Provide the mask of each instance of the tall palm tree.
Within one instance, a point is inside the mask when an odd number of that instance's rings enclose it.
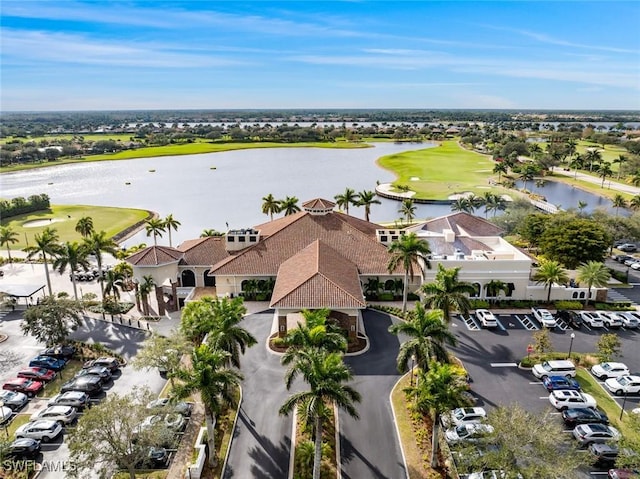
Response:
[[[501,280],[491,280],[485,285],[486,297],[496,298],[501,291],[507,293],[509,290],[508,284]]]
[[[635,171],[629,180],[629,184],[630,183],[635,186],[640,186],[640,170],[636,171]]]
[[[629,206],[635,211],[638,211],[636,210],[640,209],[640,195],[635,195],[635,196],[631,198],[629,202]]]
[[[89,254],[93,254],[96,259],[98,270],[98,276],[100,284],[100,290],[104,292],[104,287],[102,263],[102,254],[105,253],[115,256],[118,250],[118,245],[113,239],[107,236],[106,232],[103,230],[99,232],[92,232],[90,236],[83,241]]]
[[[413,387],[407,389],[408,394],[416,399],[416,407],[422,414],[430,414],[433,418],[431,465],[434,469],[438,467],[438,441],[440,430],[440,419],[442,414],[454,408],[468,405],[468,399],[465,393],[467,388],[464,379],[452,364],[441,364],[434,361],[429,366],[427,371],[419,372],[419,379]]]
[[[290,197],[288,195],[285,199],[281,201],[281,211],[284,212],[284,215],[287,216],[294,214],[302,210],[301,209],[298,204],[298,198],[294,196]]]
[[[548,288],[547,301],[548,303],[550,300],[551,288],[553,284],[563,284],[569,281],[568,273],[557,261],[551,260],[546,260],[541,263],[536,273],[534,274],[533,279],[537,284],[543,284]]]
[[[577,155],[574,159],[570,161],[569,166],[569,167],[574,169],[574,179],[578,178],[577,177],[577,170],[583,168],[584,164],[584,159],[581,155]]]
[[[595,148],[591,148],[586,151],[585,157],[585,161],[589,162],[589,171],[592,172],[594,163],[596,163],[596,166],[602,162],[602,155],[600,151]]]
[[[78,301],[76,273],[82,268],[86,272],[90,265],[88,259],[87,260],[88,253],[85,245],[77,242],[67,242],[61,245],[58,255],[53,263],[53,268],[57,270],[62,275],[68,268],[70,271],[74,294],[74,299]]]
[[[400,209],[398,211],[402,217],[406,220],[407,223],[411,223],[411,221],[415,218],[416,208],[412,199],[406,198],[402,200]]]
[[[390,326],[389,331],[394,335],[403,334],[409,338],[400,347],[397,358],[398,371],[402,373],[408,369],[409,360],[415,360],[418,367],[423,370],[427,369],[430,361],[435,360],[439,362],[449,362],[449,356],[444,344],[452,346],[457,345],[457,339],[448,329],[442,318],[442,312],[438,310],[427,311],[421,304],[417,303],[415,309],[410,312],[408,319]]]
[[[313,348],[301,351],[295,363],[290,366],[285,375],[285,382],[288,390],[297,376],[301,375],[309,386],[309,390],[296,393],[289,397],[281,407],[279,413],[286,416],[296,408],[303,408],[305,416],[315,418],[315,449],[313,473],[313,479],[319,479],[322,451],[323,419],[331,408],[336,406],[345,411],[351,416],[357,419],[358,415],[354,403],[360,402],[361,396],[354,388],[344,383],[351,380],[353,376],[350,370],[344,363],[339,353],[330,353],[321,349]]]
[[[75,227],[75,231],[79,233],[84,238],[89,237],[94,231],[93,219],[88,216],[84,216],[78,220]]]
[[[523,190],[526,190],[527,183],[532,180],[537,172],[537,168],[532,165],[526,165],[524,169],[521,173],[519,177],[520,180],[523,181]]]
[[[165,230],[165,226],[164,221],[158,218],[151,218],[145,222],[145,229],[147,237],[153,235],[154,242],[154,246],[157,246],[157,238],[158,236],[162,237],[162,234]]]
[[[498,182],[500,184],[501,180],[502,175],[507,173],[508,171],[508,165],[504,162],[496,162],[494,166],[492,171],[494,172],[492,173],[496,173],[499,175]]]
[[[377,199],[375,191],[368,190],[364,190],[358,193],[358,199],[356,203],[357,206],[364,206],[365,210],[365,221],[369,222],[370,216],[371,205],[376,204],[381,204],[381,201]]]
[[[613,160],[613,163],[617,163],[619,166],[618,165],[617,177],[617,181],[619,181],[623,168],[623,164],[627,161],[627,157],[624,155],[620,154],[617,158]]]
[[[143,315],[147,316],[150,314],[150,310],[149,303],[148,299],[155,286],[155,281],[151,275],[144,275],[142,280],[138,286],[137,297],[141,300],[142,304],[142,309]]]
[[[356,205],[359,198],[357,193],[352,189],[347,187],[342,194],[335,195],[334,199],[336,200],[336,203],[340,209],[343,209],[348,216],[349,213],[349,205]]]
[[[493,211],[495,217],[495,212],[498,208],[501,197],[493,193],[489,192],[485,192],[482,197],[483,199],[485,214],[485,219],[487,218],[490,211]]]
[[[577,269],[577,278],[578,282],[586,282],[588,287],[588,293],[585,300],[585,307],[588,306],[592,286],[601,287],[606,286],[611,275],[608,268],[603,263],[595,261],[590,261],[583,264]]]
[[[172,237],[171,233],[172,229],[176,231],[181,224],[180,222],[175,219],[174,219],[172,214],[168,214],[163,221],[164,227],[168,233],[169,237],[169,246],[172,247]]]
[[[204,229],[200,235],[201,238],[209,237],[224,236],[224,233],[218,231],[214,229]]]
[[[615,216],[618,216],[620,206],[621,207],[626,208],[627,206],[627,202],[626,200],[620,193],[616,194],[612,200],[612,204],[615,208]]]
[[[245,329],[238,325],[242,320],[247,311],[243,303],[243,299],[240,296],[232,299],[226,297],[220,298],[204,297],[200,301],[204,302],[210,309],[213,319],[213,328],[208,332],[207,341],[210,346],[215,349],[219,349],[228,353],[228,362],[227,366],[233,366],[240,369],[240,353],[244,354],[247,348],[257,344],[256,338]]]
[[[427,268],[431,267],[427,257],[431,252],[428,242],[419,238],[415,233],[409,233],[402,236],[391,244],[388,249],[390,257],[387,267],[390,274],[400,265],[402,265],[404,272],[403,302],[402,311],[406,312],[409,279],[413,280],[414,276],[414,271],[416,266],[422,276],[423,268],[420,262],[422,258]]]
[[[48,265],[48,256],[53,259],[59,254],[60,250],[59,238],[56,230],[52,228],[48,227],[43,230],[41,234],[34,234],[34,240],[35,244],[24,248],[24,251],[27,252],[27,259],[31,259],[37,255],[41,255],[43,260],[45,270],[45,274],[49,295],[53,295]]]
[[[120,290],[122,289],[124,281],[124,275],[120,272],[114,269],[106,271],[105,277],[103,295],[106,296],[113,296],[114,299],[118,300],[120,297]]]
[[[7,226],[0,226],[0,246],[4,246],[6,245],[8,257],[8,260],[11,264],[12,260],[10,250],[10,244],[14,244],[18,242],[18,233],[11,228],[13,227]]]
[[[191,369],[182,368],[175,371],[175,376],[178,380],[172,392],[173,397],[177,399],[183,399],[194,393],[200,393],[204,407],[207,432],[207,443],[209,451],[209,464],[215,468],[217,461],[215,443],[215,435],[214,420],[227,405],[234,404],[234,393],[243,377],[239,372],[226,367],[228,353],[220,350],[213,349],[207,344],[202,344],[191,352]]]
[[[280,201],[275,199],[275,197],[271,193],[266,196],[262,198],[263,203],[262,204],[262,213],[270,216],[270,220],[273,221],[273,215],[280,212],[282,206]]]
[[[429,308],[442,310],[445,322],[449,324],[451,320],[451,313],[454,309],[458,311],[462,314],[467,314],[470,308],[470,304],[469,295],[476,293],[476,287],[471,283],[459,281],[458,276],[460,267],[446,269],[440,262],[435,278],[434,282],[423,284],[421,290],[424,295],[423,302]]]
[[[603,189],[606,178],[612,176],[613,172],[611,165],[609,162],[604,162],[599,165],[598,170],[598,176],[602,178],[601,189],[602,187]]]
[[[297,327],[288,331],[285,341],[288,348],[281,360],[282,364],[287,365],[293,362],[298,356],[301,351],[311,348],[318,348],[330,352],[343,353],[347,351],[347,341],[340,328],[328,321],[329,309],[323,308],[318,310],[302,310],[302,314],[305,319],[304,324],[298,323]]]
[[[465,212],[473,215],[474,208],[470,200],[466,197],[460,197],[455,199],[451,205],[451,211],[458,212]]]

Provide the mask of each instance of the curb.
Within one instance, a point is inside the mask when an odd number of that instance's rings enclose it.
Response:
[[[396,435],[402,456],[406,479],[410,479],[409,475],[409,471],[407,465],[405,453],[400,432],[398,428],[398,424],[395,409],[393,405],[392,396],[393,392],[398,386],[401,380],[406,377],[410,373],[405,373],[404,375],[399,377],[397,381],[391,390],[389,394],[389,403],[391,408]]]
[[[240,396],[237,409],[232,428],[232,432],[227,449],[221,471],[220,477],[225,477],[226,468],[231,449],[235,435],[236,425],[238,420],[243,399],[243,392],[242,387],[243,386],[239,385]]]

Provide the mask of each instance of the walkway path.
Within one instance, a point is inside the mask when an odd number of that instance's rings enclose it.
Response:
[[[556,174],[573,178],[600,186],[602,183],[602,178],[592,175],[580,172],[566,171],[561,168],[554,168],[553,173]],[[607,189],[613,190],[634,195],[640,195],[640,188],[635,186],[608,179],[604,182]]]

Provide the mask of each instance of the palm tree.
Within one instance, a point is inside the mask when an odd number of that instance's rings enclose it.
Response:
[[[38,254],[42,255],[49,295],[53,295],[48,265],[48,260],[47,255],[52,258],[54,258],[59,254],[60,250],[59,238],[55,229],[48,227],[43,230],[41,234],[35,234],[34,237],[35,244],[24,248],[24,251],[27,252],[27,259],[31,259]]]
[[[209,451],[209,464],[214,468],[217,462],[215,443],[215,433],[214,422],[216,417],[223,411],[224,407],[234,403],[234,393],[243,377],[240,373],[227,367],[228,353],[220,350],[213,349],[207,344],[201,344],[191,352],[191,369],[177,369],[174,377],[178,379],[171,395],[177,399],[183,399],[196,392],[200,393],[204,407],[207,436],[207,443]]]
[[[584,160],[582,156],[581,155],[577,155],[574,159],[570,161],[569,166],[569,167],[574,169],[574,179],[578,178],[577,177],[577,170],[583,168],[584,164]]]
[[[85,244],[80,244],[77,242],[65,242],[61,247],[52,267],[62,274],[69,268],[74,294],[74,299],[78,301],[76,272],[77,273],[81,267],[85,271],[89,269],[90,264],[87,258],[88,254]]]
[[[485,192],[482,197],[483,199],[485,214],[485,218],[487,218],[490,211],[493,211],[495,217],[495,213],[499,206],[501,197],[493,193],[489,192]]]
[[[589,161],[589,172],[593,171],[593,165],[595,162],[598,166],[602,161],[602,155],[600,151],[594,148],[589,148],[591,149],[588,149],[585,155],[585,161]]]
[[[18,233],[13,230],[11,226],[0,226],[0,246],[6,245],[8,257],[8,260],[11,264],[12,260],[10,250],[10,244],[14,244],[18,242]]]
[[[162,234],[165,230],[165,225],[163,220],[157,218],[153,218],[145,221],[145,228],[147,237],[153,235],[154,242],[154,246],[157,246],[157,238],[158,236],[162,237]]]
[[[204,229],[200,235],[201,238],[209,237],[224,236],[224,233],[218,231],[214,229]]]
[[[627,161],[627,157],[624,155],[620,154],[617,159],[614,159],[613,162],[619,164],[617,174],[617,181],[619,181],[623,167],[623,164]]]
[[[551,288],[553,284],[563,284],[568,282],[569,278],[566,271],[557,261],[551,260],[546,260],[541,263],[536,273],[534,274],[533,279],[537,284],[543,284],[548,288],[547,301],[548,303],[550,300]]]
[[[493,173],[497,173],[499,175],[498,182],[499,184],[501,181],[502,174],[506,174],[508,171],[508,165],[504,162],[498,162],[494,165],[493,172]]]
[[[465,212],[473,215],[474,208],[470,200],[466,197],[458,197],[451,205],[451,211]]]
[[[407,223],[411,223],[411,222],[415,217],[416,207],[414,204],[413,200],[409,198],[406,198],[402,200],[400,209],[398,211],[401,215],[406,221]]]
[[[364,190],[357,194],[358,199],[356,203],[357,206],[364,206],[365,210],[365,221],[369,222],[371,205],[376,204],[381,204],[381,201],[377,199],[375,192],[370,190]]]
[[[523,181],[523,190],[527,191],[526,190],[527,182],[533,180],[534,177],[537,172],[537,168],[532,165],[526,165],[524,169],[521,173],[519,177],[520,180]]]
[[[637,211],[639,208],[640,210],[640,195],[634,195],[629,202],[629,206],[635,211]]]
[[[403,265],[404,275],[403,300],[402,311],[406,313],[409,277],[412,281],[414,277],[414,267],[418,267],[419,271],[423,274],[423,269],[419,259],[423,260],[427,268],[431,267],[427,257],[431,252],[428,242],[419,238],[415,233],[409,233],[402,236],[391,244],[388,250],[391,256],[387,267],[390,274],[400,265]]]
[[[509,290],[508,284],[503,281],[499,280],[491,280],[485,286],[486,296],[492,298],[496,298],[501,291],[507,293]]]
[[[598,176],[602,178],[601,189],[602,187],[603,189],[606,178],[612,176],[613,172],[613,171],[609,162],[603,162],[598,168]]]
[[[292,215],[302,210],[298,205],[298,198],[294,196],[292,197],[287,196],[284,200],[281,201],[281,211],[283,211],[285,216]]]
[[[344,210],[347,215],[349,214],[349,205],[356,205],[358,200],[358,196],[354,190],[350,188],[346,188],[344,193],[333,196],[339,208]]]
[[[577,204],[580,213],[582,213],[584,209],[588,206],[588,203],[584,201],[578,201],[578,206]]]
[[[124,281],[125,277],[122,273],[114,269],[106,271],[105,278],[103,294],[105,296],[113,296],[114,299],[118,300],[120,297],[120,290],[123,286]]]
[[[275,197],[271,193],[266,196],[262,198],[263,203],[262,204],[262,213],[270,216],[270,220],[273,221],[273,215],[280,212],[282,206],[280,201],[275,199]]]
[[[454,408],[468,405],[468,399],[465,395],[467,387],[463,378],[452,364],[441,364],[434,361],[429,366],[427,371],[420,372],[415,386],[407,389],[408,394],[416,398],[416,407],[422,414],[431,414],[433,427],[432,432],[432,442],[431,465],[434,469],[438,467],[438,440],[441,414]]]
[[[415,359],[417,366],[423,370],[427,369],[430,361],[449,362],[449,354],[444,345],[456,346],[457,342],[456,338],[448,329],[442,318],[442,312],[438,310],[427,311],[421,304],[417,303],[415,309],[409,313],[409,318],[404,321],[394,324],[388,328],[392,334],[403,334],[409,338],[401,344],[397,358],[398,371],[402,373],[407,370],[409,361]]]
[[[88,238],[85,238],[84,243],[89,254],[93,254],[96,259],[98,270],[98,276],[100,284],[100,290],[104,292],[102,261],[102,253],[107,253],[116,256],[118,249],[118,245],[113,239],[108,237],[105,231],[95,232],[94,230]]]
[[[620,193],[616,194],[612,200],[612,204],[615,208],[615,216],[618,216],[620,206],[621,207],[626,208],[627,206],[627,202],[626,200]]]
[[[287,365],[293,362],[298,356],[301,351],[311,348],[318,348],[330,352],[343,353],[347,351],[347,341],[341,329],[332,323],[328,321],[329,309],[323,308],[316,310],[302,310],[302,314],[305,319],[305,324],[298,323],[296,328],[289,330],[285,339],[285,344],[288,348],[281,360],[282,364]]]
[[[592,286],[601,287],[606,286],[611,275],[607,267],[603,263],[595,261],[590,261],[583,264],[577,269],[577,278],[578,282],[586,282],[588,286],[588,293],[585,302],[585,307],[588,306]]]
[[[140,298],[142,302],[143,315],[147,316],[150,315],[148,298],[155,286],[155,281],[151,275],[144,275],[141,283],[139,284],[137,294],[137,298]]]
[[[89,237],[94,231],[94,227],[92,217],[84,216],[78,220],[75,227],[75,231],[79,233],[84,238]]]
[[[445,322],[449,324],[451,320],[451,313],[454,309],[458,311],[462,314],[467,314],[470,308],[470,303],[468,295],[476,293],[476,287],[471,283],[459,281],[458,278],[460,267],[446,269],[440,262],[435,278],[435,282],[423,284],[421,290],[425,296],[423,300],[424,304],[429,308],[442,310]]]
[[[168,214],[170,215],[167,215],[163,222],[164,226],[164,228],[168,231],[169,237],[169,246],[172,247],[172,240],[171,231],[172,229],[176,231],[181,224],[180,222],[175,219],[174,219],[172,214]]]
[[[233,366],[240,369],[240,353],[244,354],[247,348],[257,344],[256,338],[245,329],[237,325],[242,321],[247,311],[243,303],[243,299],[240,296],[232,299],[226,297],[220,298],[205,297],[200,300],[209,307],[213,318],[213,328],[208,332],[207,341],[210,346],[215,349],[219,349],[228,353],[228,362],[227,366]]]
[[[357,419],[358,415],[354,405],[361,400],[360,394],[351,386],[344,384],[352,379],[352,373],[344,363],[339,353],[330,353],[321,349],[311,348],[302,351],[294,364],[287,371],[285,375],[285,382],[288,390],[297,376],[301,375],[309,385],[309,390],[296,393],[289,397],[279,410],[280,414],[287,415],[297,408],[302,408],[306,417],[315,418],[315,449],[313,473],[313,479],[319,479],[322,453],[323,419],[331,408],[336,406],[345,411],[351,416]]]

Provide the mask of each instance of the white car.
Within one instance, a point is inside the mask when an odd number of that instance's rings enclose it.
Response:
[[[611,441],[618,441],[621,436],[618,430],[611,426],[603,424],[582,424],[574,427],[573,434],[574,438],[582,445],[588,445],[592,443],[605,443]]]
[[[601,317],[593,312],[585,311],[581,311],[577,314],[582,318],[583,322],[593,328],[600,328],[604,326],[604,324]]]
[[[4,424],[9,422],[13,415],[13,412],[11,408],[5,406],[1,406],[0,409],[0,426],[4,425]]]
[[[550,393],[549,398],[550,403],[558,410],[563,410],[573,408],[579,408],[596,407],[597,403],[594,397],[588,394],[572,390],[555,390]]]
[[[185,417],[178,413],[168,413],[166,414],[159,414],[148,416],[141,424],[136,427],[136,431],[139,432],[152,427],[158,424],[163,424],[168,429],[175,432],[182,432],[186,426],[187,420]]]
[[[620,313],[624,327],[634,329],[640,327],[640,314],[633,312],[629,311],[627,312]]]
[[[603,321],[603,325],[610,328],[613,327],[620,328],[623,324],[622,317],[618,314],[614,312],[609,312],[601,311],[597,313]]]
[[[556,319],[547,309],[541,308],[531,308],[533,316],[545,327],[551,328],[555,328],[557,324]]]
[[[475,423],[466,423],[450,429],[446,430],[445,434],[445,438],[448,443],[475,442],[494,431],[493,427],[487,424]]]
[[[504,479],[507,477],[507,473],[503,471],[495,470],[490,470],[492,471],[475,472],[468,475],[466,479]],[[515,477],[518,479],[523,479],[522,475],[518,473]]]
[[[605,381],[605,385],[609,391],[617,395],[628,394],[636,394],[640,393],[640,376],[625,375],[620,377],[608,379]]]
[[[476,318],[478,318],[483,327],[490,328],[497,327],[498,325],[497,319],[493,313],[488,310],[484,309],[479,309],[475,311]]]
[[[592,374],[596,377],[603,380],[610,378],[622,376],[629,374],[629,370],[625,364],[617,362],[605,362],[598,364],[594,365],[591,369]]]
[[[61,434],[63,429],[61,424],[59,422],[51,420],[38,420],[36,421],[29,422],[17,428],[15,435],[16,438],[30,438],[40,440],[43,442],[47,442],[55,439]]]
[[[475,423],[483,421],[487,416],[485,409],[481,407],[470,407],[466,408],[457,408],[452,410],[447,413],[442,415],[441,420],[442,425],[447,428],[450,427],[454,427],[466,423]]]
[[[77,416],[77,411],[74,407],[61,405],[54,405],[35,413],[31,416],[31,420],[46,419],[60,422],[64,424],[69,424],[75,420]]]

